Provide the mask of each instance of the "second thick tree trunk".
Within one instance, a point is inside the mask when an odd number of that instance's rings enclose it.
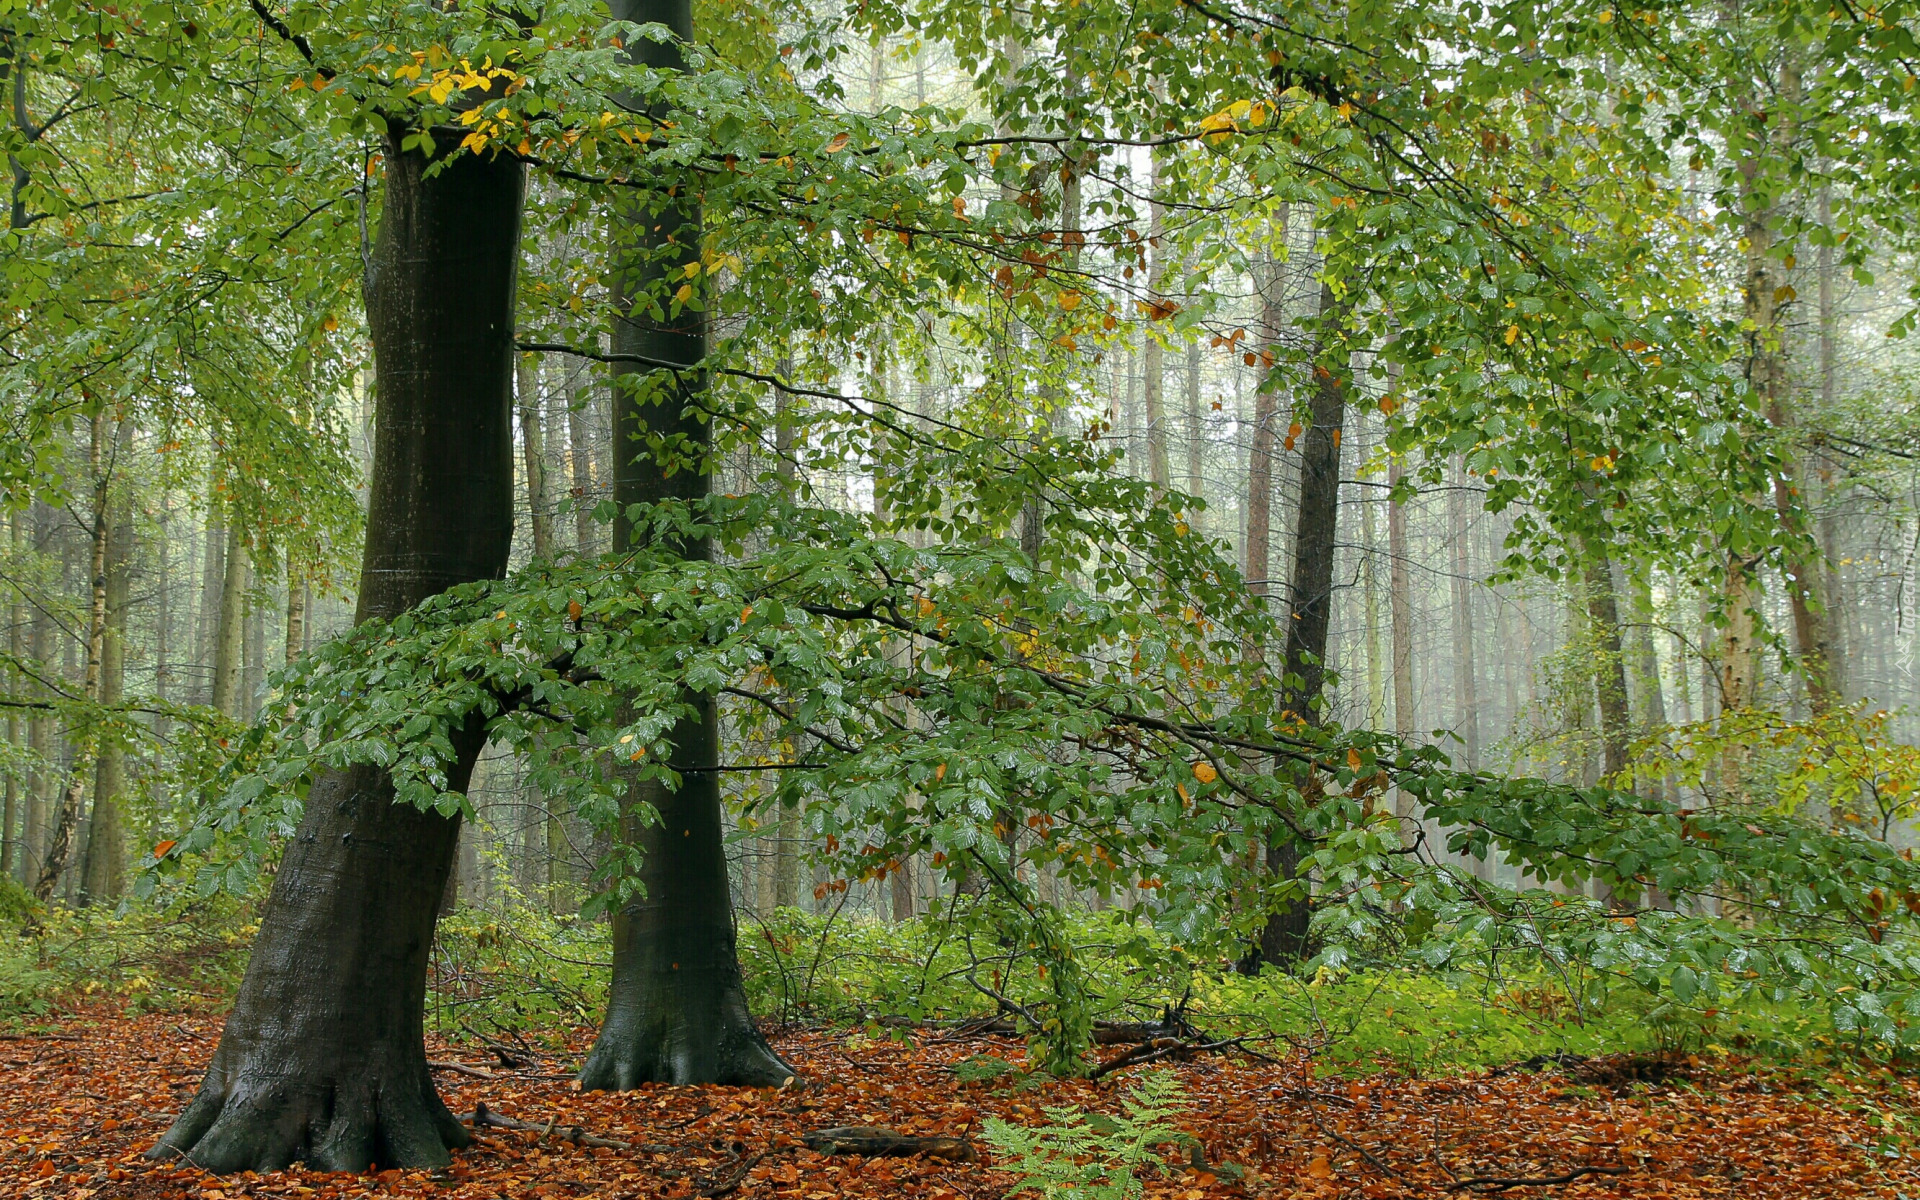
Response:
[[[622,836],[642,849],[641,893],[620,907],[613,922],[613,968],[606,1019],[579,1077],[583,1090],[628,1090],[646,1082],[778,1085],[794,1073],[767,1045],[748,1012],[737,956],[723,835],[718,774],[718,721],[712,697],[687,693],[696,714],[673,727],[671,766],[681,773],[677,790],[657,780],[630,780]],[[700,258],[701,213],[697,204],[682,196],[657,211],[640,201],[615,214],[617,249],[615,354],[689,366],[684,372],[645,375],[635,362],[617,365],[614,389],[615,499],[621,510],[613,531],[616,549],[632,548],[645,536],[626,519],[629,505],[703,499],[710,493],[709,426],[694,405],[705,385],[697,367],[705,357],[707,327],[698,299],[673,315],[660,282]],[[691,0],[614,0],[615,19],[667,25],[680,39],[692,38]],[[633,53],[658,69],[682,67],[678,44],[640,41]],[[703,541],[674,547],[687,560],[705,559],[710,550]],[[640,819],[647,805],[658,813],[657,823]]]
[[[436,913],[457,843],[458,821],[394,803],[390,778],[376,767],[324,771],[310,787],[303,820],[286,846],[244,981],[199,1093],[152,1152],[216,1172],[278,1170],[297,1160],[322,1170],[442,1166],[469,1135],[438,1098],[422,1046],[425,973]],[[400,149],[403,128],[388,133],[386,194],[368,305],[379,401],[357,620],[390,618],[452,585],[503,575],[511,541],[514,501],[511,424],[513,321],[523,174],[511,158],[455,157],[429,178],[426,158]],[[447,786],[463,791],[484,739],[478,724],[458,734]]]

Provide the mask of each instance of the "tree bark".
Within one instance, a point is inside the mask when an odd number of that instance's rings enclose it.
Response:
[[[593,512],[598,484],[595,474],[587,408],[592,401],[591,384],[583,373],[579,387],[569,401],[567,419],[569,450],[568,461],[572,484],[573,509],[577,554],[584,556],[596,553],[595,523]]]
[[[47,801],[53,778],[48,766],[51,755],[52,723],[42,710],[35,709],[28,719],[28,747],[39,765],[27,789],[21,850],[18,863],[18,876],[23,885],[32,885],[44,857]],[[54,625],[48,606],[44,601],[33,606],[28,632],[29,658],[43,673],[51,656]],[[32,505],[32,548],[37,553],[44,552],[53,532],[54,509],[37,499]],[[50,691],[43,682],[33,688],[35,698],[47,699]]]
[[[1204,500],[1204,464],[1205,428],[1201,400],[1201,349],[1196,339],[1188,343],[1185,352],[1185,387],[1187,488],[1191,496]],[[1201,527],[1202,513],[1197,509],[1190,514],[1190,522],[1196,529]]]
[[[217,1172],[278,1170],[297,1160],[324,1171],[443,1166],[468,1136],[433,1089],[422,1042],[426,957],[457,839],[459,820],[393,803],[391,779],[372,765],[322,772],[311,786],[302,821],[285,848],[247,971],[211,1065],[196,1097],[151,1153]],[[523,172],[516,159],[457,155],[442,145],[431,177],[426,156],[400,150],[407,129],[392,124],[385,139],[386,191],[367,302],[379,396],[357,620],[389,618],[454,585],[504,574],[513,524],[512,355]],[[485,736],[478,721],[457,733],[447,786],[464,791]]]
[[[1631,734],[1625,665],[1617,599],[1610,562],[1600,547],[1589,545],[1585,572],[1587,615],[1592,627],[1596,656],[1594,676],[1601,731],[1604,775],[1610,780],[1627,768]]]
[[[800,901],[799,850],[802,834],[801,817],[798,804],[783,797],[780,803],[772,869],[772,899],[774,907],[796,907]],[[792,499],[797,471],[794,442],[795,426],[792,409],[794,397],[782,387],[775,393],[775,482],[782,496]],[[792,359],[788,357],[779,360],[776,373],[781,379],[792,380],[794,367]]]
[[[292,665],[304,651],[307,629],[311,567],[290,548],[288,555],[287,586],[288,590],[284,642],[282,660],[285,665]]]
[[[1417,736],[1412,653],[1412,615],[1406,506],[1397,500],[1388,501],[1387,528],[1389,565],[1388,578],[1389,622],[1394,732],[1410,742]],[[1395,787],[1395,814],[1401,824],[1403,841],[1410,847],[1418,834],[1420,816],[1413,797],[1402,788]],[[1400,484],[1405,470],[1402,461],[1397,455],[1389,461],[1388,478],[1390,490]]]
[[[531,355],[524,355],[518,361],[516,394],[522,435],[524,472],[527,492],[533,558],[551,563],[553,555],[551,514],[547,498],[542,400],[539,388],[539,362]]]
[[[1470,516],[1466,494],[1469,478],[1460,459],[1457,455],[1452,465],[1453,489],[1447,498],[1451,529],[1452,580],[1453,662],[1455,677],[1455,727],[1463,740],[1466,765],[1470,770],[1478,767],[1480,752],[1478,673],[1475,657],[1474,592],[1473,564],[1470,536]]]
[[[0,876],[12,875],[16,870],[17,828],[24,815],[21,811],[23,795],[17,775],[9,771],[4,782],[4,807],[0,811]],[[25,591],[17,581],[12,588],[8,627],[8,650],[11,664],[20,664],[24,659],[27,618]],[[16,508],[9,517],[10,547],[10,562],[15,572],[22,571],[26,546],[25,527],[27,514]],[[10,747],[20,748],[23,732],[17,708],[9,708],[6,716],[7,738]],[[19,696],[30,694],[25,675],[16,666],[9,669],[7,683]]]
[[[1151,313],[1142,328],[1144,368],[1143,373],[1144,408],[1149,459],[1149,478],[1156,489],[1163,492],[1170,486],[1170,464],[1164,396],[1164,349],[1154,328],[1156,313]],[[1150,151],[1149,210],[1149,231],[1147,253],[1147,285],[1150,305],[1156,309],[1163,301],[1164,252],[1161,245],[1164,233],[1164,208],[1158,199],[1161,183],[1161,153],[1157,148]]]
[[[221,592],[225,569],[224,553],[227,542],[224,504],[219,490],[217,464],[208,490],[206,522],[201,530],[201,582],[195,612],[194,635],[195,660],[210,671],[216,655]],[[207,691],[194,691],[195,698],[211,703],[214,676],[207,675]]]
[[[101,746],[95,771],[93,801],[82,871],[82,902],[118,900],[124,892],[127,861],[122,799],[126,784],[124,747],[117,737]],[[134,531],[130,490],[123,485],[111,506],[112,516],[106,565],[106,623],[100,683],[100,701],[103,706],[119,705],[124,697],[126,652]],[[123,460],[131,447],[132,423],[121,421],[117,456]]]
[[[713,696],[688,691],[684,698],[696,713],[670,730],[670,765],[681,774],[678,787],[629,776],[621,837],[642,849],[641,892],[620,907],[613,920],[613,968],[606,1019],[578,1078],[583,1090],[629,1090],[643,1083],[777,1085],[794,1071],[769,1048],[749,1013],[738,962],[723,835],[718,766],[718,716]],[[710,428],[695,406],[706,386],[699,367],[706,353],[706,321],[700,296],[675,315],[662,294],[665,277],[700,259],[701,210],[684,193],[655,212],[644,202],[630,201],[612,216],[618,246],[612,343],[615,353],[680,364],[689,370],[646,374],[625,363],[614,371],[615,547],[634,548],[648,535],[629,521],[628,506],[667,502],[700,503],[711,491]],[[692,0],[613,0],[615,19],[664,24],[682,41],[692,37]],[[656,69],[683,69],[679,42],[642,41],[629,52]],[[687,559],[705,559],[711,551],[706,542],[677,540],[670,548]],[[648,806],[658,814],[655,822],[641,819]]]
[[[249,556],[238,511],[228,511],[226,518],[226,546],[214,646],[211,706],[230,717],[241,717],[241,676],[244,653],[244,629],[249,571]]]
[[[1313,368],[1314,387],[1309,419],[1301,444],[1301,488],[1296,520],[1282,694],[1288,714],[1316,727],[1323,719],[1322,704],[1331,616],[1339,500],[1341,435],[1344,423],[1346,382],[1329,360],[1329,343],[1339,344],[1331,325],[1340,318],[1331,285],[1323,280],[1320,295],[1320,353]],[[1259,956],[1264,962],[1286,967],[1311,956],[1312,899],[1302,895],[1269,915],[1260,937]],[[1268,870],[1283,878],[1298,877],[1304,854],[1298,841],[1283,835],[1268,846]],[[1313,791],[1309,779],[1301,792]]]
[[[1273,475],[1279,380],[1269,372],[1255,393],[1246,503],[1247,521],[1243,554],[1244,571],[1249,591],[1263,606],[1271,593],[1271,555]],[[1284,312],[1281,293],[1280,260],[1269,251],[1261,284],[1261,352],[1276,357]],[[1287,223],[1284,204],[1278,222],[1283,238]]]
[[[101,660],[106,633],[107,609],[107,556],[111,517],[107,510],[110,478],[105,460],[106,418],[104,412],[94,415],[89,446],[89,459],[94,482],[89,534],[91,550],[89,561],[90,602],[83,674],[83,695],[89,703],[97,704],[100,698]],[[98,730],[90,727],[78,730],[68,777],[54,813],[54,821],[46,855],[33,890],[36,899],[44,902],[51,898],[72,855],[86,789],[94,767],[99,743]]]

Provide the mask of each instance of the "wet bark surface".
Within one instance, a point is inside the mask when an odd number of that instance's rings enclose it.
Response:
[[[152,1152],[220,1172],[278,1169],[294,1162],[330,1170],[443,1165],[469,1135],[440,1100],[430,1079],[423,1044],[425,973],[436,914],[457,844],[458,820],[393,804],[391,781],[381,769],[360,766],[325,772],[313,782],[301,824],[286,847],[241,990],[198,1094]],[[511,159],[456,158],[428,178],[424,157],[400,151],[397,130],[389,132],[384,212],[368,298],[379,394],[368,525],[357,620],[391,617],[452,585],[504,574],[512,531],[511,360],[523,171]],[[463,792],[485,737],[479,724],[456,733],[449,789]]]
[[[738,963],[721,821],[717,721],[711,697],[688,696],[701,715],[679,722],[670,735],[673,766],[687,773],[676,791],[657,781],[629,780],[622,838],[643,850],[642,890],[615,914],[612,976],[605,1022],[579,1077],[584,1090],[628,1090],[644,1083],[778,1085],[795,1073],[766,1043],[749,1013]],[[661,281],[698,257],[702,216],[697,203],[668,202],[657,212],[642,203],[621,214],[624,267],[615,279],[628,313],[613,325],[615,353],[646,361],[687,364],[687,371],[648,371],[630,360],[616,367],[614,387],[615,497],[621,511],[613,529],[616,549],[637,546],[653,535],[628,520],[628,505],[700,500],[711,493],[710,431],[697,406],[705,385],[698,367],[706,354],[706,320],[697,300],[677,314],[652,310]],[[611,7],[617,19],[664,24],[684,40],[693,34],[689,0],[616,0]],[[659,69],[682,67],[677,44],[643,41],[633,53]],[[710,551],[705,542],[676,540],[673,549],[687,560],[703,560]],[[659,814],[658,824],[645,820],[649,806]]]
[[[717,779],[710,771],[686,775],[678,792],[651,781],[635,783],[629,793],[630,804],[652,804],[660,813],[657,824],[630,817],[624,834],[645,853],[640,882],[645,890],[618,909],[614,922],[614,963],[605,1022],[579,1076],[583,1090],[628,1090],[648,1082],[778,1086],[795,1072],[770,1048],[751,1019],[739,968],[726,865]],[[709,702],[701,720],[682,721],[674,730],[676,767],[712,762],[717,745],[717,723]]]

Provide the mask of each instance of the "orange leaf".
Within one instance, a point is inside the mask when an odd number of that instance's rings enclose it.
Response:
[[[165,840],[154,846],[152,853],[154,858],[157,860],[166,856],[177,844],[177,840]]]
[[[582,605],[577,601],[570,601],[567,608],[569,619],[577,621],[581,618],[583,611]]]
[[[1209,762],[1201,761],[1193,764],[1191,769],[1194,776],[1201,784],[1212,784],[1218,777],[1217,771]]]
[[[1316,1155],[1309,1164],[1305,1172],[1311,1177],[1319,1179],[1331,1179],[1335,1174],[1327,1155]]]
[[[837,134],[825,147],[827,154],[836,153],[845,148],[850,140],[850,135],[844,131]]]

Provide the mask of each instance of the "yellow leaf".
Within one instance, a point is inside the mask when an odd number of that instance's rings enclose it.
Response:
[[[1201,784],[1212,784],[1218,777],[1217,771],[1209,762],[1201,761],[1193,764],[1191,769],[1194,776]]]
[[[1057,300],[1059,306],[1062,310],[1071,312],[1079,306],[1083,298],[1079,292],[1066,291],[1059,294]]]
[[[1512,324],[1507,327],[1504,338],[1505,344],[1511,346],[1516,342],[1520,334],[1520,327],[1516,324]]]
[[[934,774],[934,779],[937,781],[943,780],[947,771],[947,767],[945,763],[937,764]]]
[[[846,147],[850,140],[850,135],[844,131],[837,134],[826,146],[826,152],[830,154],[838,152]]]
[[[1604,10],[1596,16],[1597,22],[1603,25],[1610,24],[1613,19],[1613,14],[1611,10]]]
[[[693,291],[691,283],[681,285],[674,294],[674,302],[684,304],[692,297]]]

